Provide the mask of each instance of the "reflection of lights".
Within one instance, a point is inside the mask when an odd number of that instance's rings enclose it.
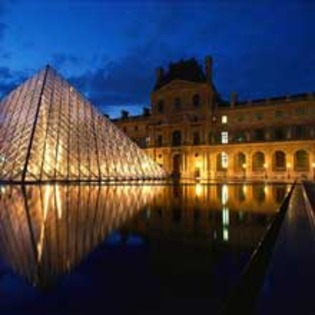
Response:
[[[222,222],[223,226],[228,226],[229,224],[229,209],[227,207],[223,207],[222,214]]]
[[[248,164],[244,163],[242,165],[243,169],[246,169],[247,165]]]
[[[312,168],[315,168],[315,162],[312,163]]]
[[[267,185],[265,185],[264,188],[264,193],[267,194],[268,194],[268,190],[269,190]]]
[[[199,161],[198,160],[195,164],[196,168],[199,168],[200,170],[201,166],[201,162]]]
[[[222,192],[221,199],[222,205],[226,205],[226,204],[228,200],[228,187],[225,183],[222,187]]]
[[[60,193],[59,186],[56,186],[55,194],[56,198],[56,205],[57,209],[58,219],[61,219],[62,217],[62,209],[61,198]]]
[[[247,185],[243,184],[242,189],[243,189],[243,193],[246,194],[247,192]]]
[[[239,211],[238,214],[239,220],[242,221],[243,221],[244,216],[244,212],[243,211]]]
[[[223,231],[223,239],[224,241],[228,241],[229,239],[229,232],[227,228],[224,228]]]
[[[264,163],[263,167],[266,169],[268,166],[268,164],[266,163]]]
[[[287,163],[287,168],[290,169],[291,167],[291,163]]]
[[[199,183],[198,182],[195,186],[195,193],[197,197],[200,197],[202,195],[202,191],[203,189],[201,184]]]
[[[51,187],[52,186],[49,185],[45,186],[44,201],[44,221],[46,220],[48,211],[48,207],[51,194]]]

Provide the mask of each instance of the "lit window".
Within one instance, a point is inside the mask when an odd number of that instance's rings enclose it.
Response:
[[[221,134],[221,143],[223,144],[227,144],[228,142],[228,131],[222,131]]]
[[[227,153],[223,152],[221,154],[221,165],[223,168],[227,168],[228,166],[228,157]]]
[[[225,115],[224,114],[221,118],[221,120],[222,124],[226,124],[228,121],[228,117]]]

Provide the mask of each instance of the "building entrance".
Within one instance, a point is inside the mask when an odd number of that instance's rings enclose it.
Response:
[[[182,158],[180,154],[177,154],[173,156],[173,170],[172,174],[174,178],[180,178],[181,174],[181,168]]]

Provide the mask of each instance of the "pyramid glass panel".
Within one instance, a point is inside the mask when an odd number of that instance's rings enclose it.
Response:
[[[63,181],[90,181],[156,179],[164,178],[166,174],[163,169],[150,158],[119,129],[100,113],[96,110],[94,106],[79,93],[49,66],[48,66],[8,95],[0,104],[0,180],[16,182]]]

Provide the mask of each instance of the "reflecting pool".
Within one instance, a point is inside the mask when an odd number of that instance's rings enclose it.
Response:
[[[204,312],[217,309],[238,279],[251,254],[262,237],[289,188],[287,185],[244,184],[198,185],[161,186],[157,185],[145,186],[46,185],[28,186],[1,186],[0,194],[0,313],[5,311],[14,314],[45,314],[88,314],[102,308],[106,314],[156,314]]]

